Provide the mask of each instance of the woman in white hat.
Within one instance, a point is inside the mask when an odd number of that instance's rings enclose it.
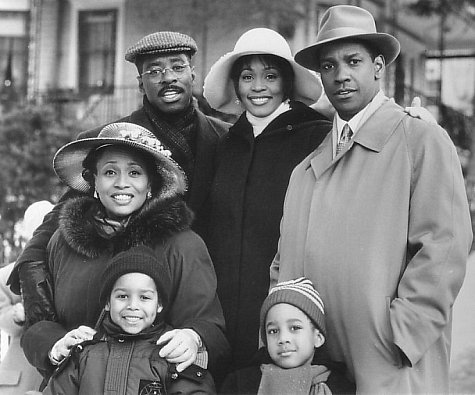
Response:
[[[192,213],[181,198],[186,189],[186,180],[183,172],[153,134],[143,127],[129,123],[113,123],[103,128],[97,137],[73,141],[58,150],[53,163],[56,174],[67,186],[83,194],[65,201],[59,216],[59,225],[48,246],[48,275],[38,286],[45,288],[45,283],[50,283],[54,317],[47,317],[29,327],[23,336],[22,345],[28,360],[47,376],[69,353],[73,345],[91,339],[95,332],[94,327],[102,309],[99,300],[100,278],[107,262],[113,255],[137,245],[147,245],[155,250],[157,258],[165,261],[173,281],[173,297],[163,319],[176,329],[163,335],[158,341],[162,346],[160,355],[173,363],[178,363],[177,369],[181,371],[196,360],[205,345],[211,363],[220,364],[219,360],[229,351],[224,332],[224,319],[216,295],[216,276],[206,248],[201,238],[190,229]],[[131,320],[142,319],[132,315]]]
[[[331,128],[331,123],[322,115],[307,106],[319,100],[323,90],[316,74],[300,66],[293,60],[289,45],[281,35],[271,29],[258,28],[245,32],[235,44],[234,50],[226,54],[213,65],[204,82],[204,96],[212,107],[222,112],[241,115],[222,140],[218,147],[215,177],[210,194],[211,213],[206,241],[217,273],[218,281],[218,294],[224,310],[227,332],[233,351],[231,368],[238,368],[248,363],[258,348],[259,328],[259,309],[268,292],[269,282],[269,267],[277,249],[280,221],[285,192],[292,169],[304,158],[317,147]]]

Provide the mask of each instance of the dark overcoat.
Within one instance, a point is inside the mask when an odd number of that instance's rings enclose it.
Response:
[[[209,354],[210,368],[219,366],[229,351],[224,332],[224,319],[216,293],[216,275],[204,242],[197,234],[189,229],[191,213],[182,200],[175,197],[167,199],[154,198],[147,200],[142,209],[131,217],[124,231],[109,239],[103,238],[94,224],[93,218],[98,204],[93,197],[77,197],[67,201],[61,210],[59,227],[48,244],[48,267],[54,300],[55,319],[45,319],[34,324],[25,331],[22,340],[23,349],[30,363],[45,373],[51,372],[53,366],[49,363],[48,352],[54,344],[70,330],[82,325],[94,327],[102,308],[99,301],[100,281],[104,269],[113,255],[136,245],[144,244],[154,249],[158,259],[162,260],[169,271],[172,280],[170,306],[164,319],[174,328],[191,328],[199,334]]]
[[[221,140],[219,144],[216,159],[215,178],[211,187],[208,230],[204,237],[212,258],[218,278],[218,294],[224,310],[228,336],[233,352],[233,366],[238,367],[246,365],[258,348],[259,309],[269,289],[269,267],[276,252],[284,197],[290,175],[294,167],[314,149],[318,146],[331,128],[331,123],[318,113],[301,103],[293,102],[290,110],[274,119],[255,139],[251,125],[244,114]]]

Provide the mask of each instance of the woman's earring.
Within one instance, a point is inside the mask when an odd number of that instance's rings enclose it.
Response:
[[[240,105],[240,103],[241,103],[239,99],[236,99],[235,102],[236,105]]]
[[[99,199],[99,195],[97,191],[98,190],[94,190],[94,197],[95,199]]]
[[[151,191],[148,191],[146,197],[147,199],[151,199],[152,198],[152,194]]]

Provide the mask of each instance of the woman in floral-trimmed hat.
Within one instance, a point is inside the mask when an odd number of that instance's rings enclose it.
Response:
[[[48,246],[48,274],[45,288],[50,289],[51,300],[56,316],[36,323],[26,330],[22,342],[25,354],[30,362],[47,376],[69,353],[72,346],[92,338],[95,332],[94,327],[100,316],[101,306],[99,302],[100,278],[107,262],[113,255],[137,245],[147,245],[155,251],[157,259],[164,260],[172,278],[172,295],[169,309],[164,314],[164,319],[175,329],[164,334],[157,342],[161,347],[160,355],[176,365],[180,372],[193,362],[206,368],[208,356],[211,363],[220,364],[229,347],[224,334],[224,321],[221,308],[216,295],[216,276],[206,248],[201,238],[189,229],[193,215],[182,199],[186,186],[186,180],[183,172],[157,138],[145,128],[131,123],[113,123],[103,128],[97,137],[74,141],[58,149],[53,162],[55,172],[66,185],[83,194],[64,202],[59,218],[59,226]],[[142,319],[130,306],[131,321]]]
[[[218,147],[215,178],[210,195],[210,215],[208,231],[205,237],[218,277],[218,294],[224,310],[228,337],[232,348],[232,368],[239,368],[247,364],[258,349],[259,327],[259,309],[267,294],[269,286],[269,267],[277,249],[280,221],[285,192],[292,169],[313,150],[318,146],[331,128],[331,124],[325,117],[307,106],[318,101],[322,93],[322,87],[316,74],[299,65],[293,60],[289,45],[281,35],[271,29],[259,28],[247,31],[239,38],[233,50],[222,57],[212,67],[204,82],[204,96],[212,107],[219,111],[241,116],[221,141]]]

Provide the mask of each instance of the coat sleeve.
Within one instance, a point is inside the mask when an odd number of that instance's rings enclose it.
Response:
[[[73,363],[71,359],[66,362],[67,366],[63,367],[59,373],[54,375],[49,381],[47,387],[44,389],[43,394],[50,395],[79,395],[79,373],[78,368],[75,363]]]
[[[397,297],[392,301],[390,309],[390,321],[395,344],[406,356],[410,365],[416,364],[428,349],[440,336],[450,321],[452,305],[461,287],[465,274],[467,257],[472,244],[472,230],[466,192],[460,163],[455,147],[444,130],[407,117],[405,124],[405,129],[409,158],[412,163],[412,173],[408,233],[407,264],[401,278],[397,291]]]
[[[174,293],[170,301],[170,307],[168,319],[168,323],[175,328],[191,328],[199,334],[208,352],[209,358],[209,363],[208,367],[214,374],[225,362],[229,356],[230,348],[224,333],[225,329],[224,318],[221,306],[216,293],[217,283],[215,271],[206,247],[202,239],[195,232],[187,231],[174,236],[171,240],[164,252],[168,261],[172,275]]]
[[[21,340],[21,345],[25,355],[30,364],[37,368],[44,377],[49,377],[55,368],[49,361],[48,354],[53,345],[67,333],[67,331],[63,326],[56,322],[48,321],[40,321],[28,328],[24,333]]]
[[[54,344],[68,332],[65,327],[57,321],[56,313],[52,315],[39,314],[38,319],[29,326],[27,326],[21,340],[21,345],[25,355],[29,362],[39,370],[44,377],[49,377],[55,368],[49,361],[48,354]],[[52,237],[47,250],[49,264],[41,266],[42,271],[38,273],[32,273],[36,277],[30,282],[38,286],[43,286],[42,282],[47,278],[52,283],[48,283],[48,301],[46,302],[51,304],[50,308],[54,313],[55,309],[51,290],[53,287],[50,274],[53,269],[53,263],[60,249],[61,243],[59,242],[60,234],[58,230]],[[41,303],[41,299],[38,299],[38,303]],[[22,285],[22,293],[24,291]],[[41,306],[37,307],[41,310]]]

